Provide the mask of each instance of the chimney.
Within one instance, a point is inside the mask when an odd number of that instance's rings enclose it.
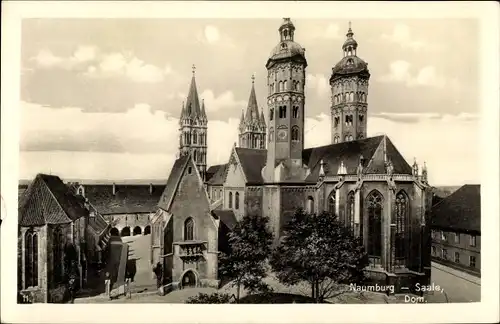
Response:
[[[153,185],[151,182],[149,186],[149,192],[151,196],[153,193]]]
[[[112,192],[112,194],[115,195],[116,193],[116,185],[113,181]]]

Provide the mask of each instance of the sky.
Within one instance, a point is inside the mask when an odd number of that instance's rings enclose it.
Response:
[[[56,174],[63,178],[116,180],[133,179],[167,179],[178,150],[178,120],[182,103],[186,98],[194,63],[199,94],[205,101],[208,118],[208,165],[226,163],[233,145],[237,140],[237,128],[242,109],[246,108],[251,88],[251,76],[255,74],[255,85],[259,107],[266,109],[266,62],[271,51],[279,42],[278,28],[282,19],[24,19],[22,25],[20,157],[20,179],[30,179],[40,172]],[[359,43],[357,55],[367,62],[371,74],[368,98],[368,136],[387,134],[409,163],[427,163],[431,185],[457,185],[480,182],[479,139],[480,110],[479,93],[479,23],[473,19],[359,19],[351,21],[355,39]],[[291,19],[296,28],[295,40],[305,48],[307,61],[305,147],[330,144],[330,90],[328,82],[332,67],[343,57],[341,48],[348,28],[348,19]]]

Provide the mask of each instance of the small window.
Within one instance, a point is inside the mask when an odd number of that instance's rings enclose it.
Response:
[[[307,200],[307,202],[306,209],[307,213],[312,214],[314,213],[314,201],[313,197],[309,196]]]
[[[340,137],[336,136],[334,138],[334,144],[337,144],[339,142],[339,138]]]
[[[353,141],[353,136],[351,135],[349,135],[349,141]]]
[[[338,127],[338,125],[340,121],[340,117],[335,117],[334,120],[334,127]]]
[[[293,118],[298,118],[299,113],[298,110],[299,112],[299,107],[298,106],[294,106],[293,109]]]
[[[455,252],[454,255],[454,262],[456,263],[460,263],[460,254],[459,252]]]
[[[288,84],[286,80],[285,80],[283,84],[284,84],[284,90],[287,91],[288,89]]]
[[[448,256],[448,252],[447,249],[442,249],[442,258],[445,260],[447,260]]]
[[[473,268],[476,268],[476,257],[474,256],[469,256],[469,266]]]
[[[188,167],[188,174],[191,174],[192,172],[192,167],[190,167],[192,166]]]
[[[346,134],[344,140],[345,142],[349,141],[349,136],[347,135]]]
[[[269,116],[269,120],[272,121],[274,116],[274,108],[270,108]]]
[[[238,210],[239,208],[239,192],[236,192],[235,195],[235,209]]]
[[[194,240],[194,220],[190,217],[185,221],[184,228],[184,240],[186,241],[190,241]]]
[[[292,129],[291,135],[292,137],[292,141],[299,141],[299,128],[296,126],[295,125]]]
[[[472,235],[470,235],[469,244],[471,247],[475,247],[476,245],[476,236]]]
[[[362,123],[364,119],[364,115],[361,115],[361,114],[357,117],[359,118],[359,122]]]
[[[279,117],[282,118],[286,118],[286,106],[280,106],[279,109]]]
[[[232,192],[229,192],[228,207],[231,208],[232,208],[232,207],[233,203],[232,205],[233,196]]]

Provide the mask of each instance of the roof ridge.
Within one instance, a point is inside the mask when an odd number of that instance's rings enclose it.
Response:
[[[188,155],[183,156],[180,158],[178,159],[186,158],[186,161],[183,163],[180,174],[176,180],[172,194],[166,206],[167,208],[167,213],[171,205],[175,196],[175,192],[176,193],[181,180],[188,162],[189,160],[189,156],[191,155],[191,151],[189,151]]]
[[[42,178],[44,177],[41,177],[42,181],[45,186],[45,188],[49,191],[50,195],[54,198],[57,204],[61,209],[62,210],[69,221],[67,222],[71,223],[73,220],[69,216],[66,210],[64,209],[59,201],[52,191],[48,184],[46,183],[45,179]],[[45,216],[44,214],[44,219],[47,224],[47,219],[46,221]],[[62,181],[58,176],[57,178]]]

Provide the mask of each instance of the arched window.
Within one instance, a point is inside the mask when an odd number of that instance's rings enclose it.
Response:
[[[272,127],[269,129],[269,140],[270,142],[274,140],[274,131]]]
[[[56,227],[53,232],[53,271],[54,283],[58,283],[62,281],[63,277],[63,253],[64,243],[62,231],[60,227]]]
[[[400,191],[396,196],[396,202],[395,206],[396,210],[395,217],[396,231],[395,236],[395,256],[397,260],[404,260],[406,256],[407,252],[407,241],[406,237],[408,220],[409,204],[408,197],[404,191]]]
[[[298,118],[299,108],[298,106],[294,106],[293,109],[293,118]]]
[[[285,92],[287,89],[288,91],[288,84],[286,80],[283,82]]]
[[[330,194],[328,198],[328,210],[332,215],[336,215],[336,191],[334,188]]]
[[[300,81],[297,81],[296,83],[295,90],[300,91]]]
[[[76,194],[83,196],[84,196],[84,190],[82,186],[81,185],[78,189],[78,193]]]
[[[353,136],[351,135],[349,135],[349,141],[353,141]]]
[[[352,231],[354,228],[354,219],[355,205],[355,201],[354,192],[351,191],[348,195],[346,209],[346,225],[351,228]]]
[[[286,106],[280,106],[279,110],[279,114],[280,118],[286,118]]]
[[[368,229],[368,254],[372,256],[381,257],[381,247],[382,239],[381,241],[382,226],[383,198],[381,194],[375,190],[368,195],[367,200]]]
[[[353,102],[354,100],[354,94],[352,91],[350,94],[350,102]]]
[[[340,119],[339,117],[334,117],[334,127],[337,127],[339,123]]]
[[[339,138],[340,137],[336,136],[334,138],[334,144],[338,143],[339,142]]]
[[[231,208],[232,208],[232,204],[233,196],[232,192],[229,192],[228,207]]]
[[[238,210],[239,208],[239,192],[236,192],[235,195],[235,209]]]
[[[310,214],[313,214],[314,212],[314,200],[312,196],[309,196],[307,199],[306,212]]]
[[[38,238],[37,233],[32,231],[33,230],[28,230],[25,234],[25,288],[38,286]]]
[[[348,135],[345,135],[344,141],[346,142],[350,140],[349,139]]]
[[[281,81],[279,81],[279,90],[280,92],[283,91],[283,82]]]
[[[364,119],[364,115],[360,114],[358,117],[360,123],[362,123]]]
[[[193,139],[193,144],[197,144],[197,138],[198,140],[197,136],[197,133],[195,132],[194,131],[192,135]]]
[[[272,121],[274,116],[274,108],[270,108],[269,115],[269,120]]]
[[[194,240],[194,220],[190,217],[185,221],[184,226],[184,240],[186,241],[190,241]]]
[[[299,128],[297,126],[293,126],[291,132],[292,141],[298,141],[299,139]]]

